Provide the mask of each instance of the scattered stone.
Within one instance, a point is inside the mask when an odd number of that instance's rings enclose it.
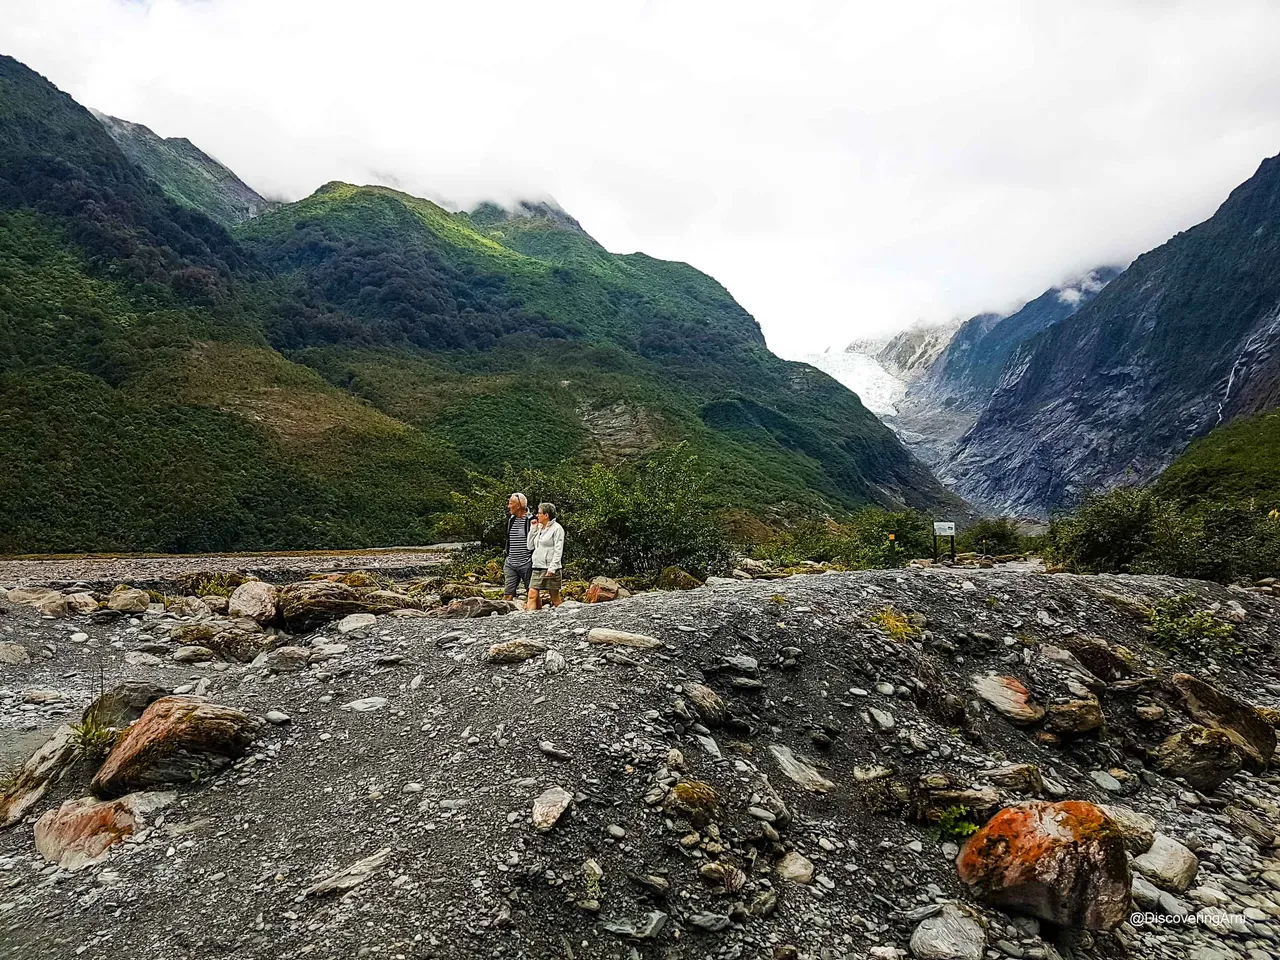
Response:
[[[145,613],[150,605],[150,596],[146,591],[129,587],[125,585],[119,585],[112,590],[107,599],[106,604],[109,609],[122,613],[131,614]]]
[[[1098,806],[1082,801],[1047,802],[1029,801],[1001,810],[965,842],[957,862],[960,877],[978,897],[996,906],[1023,911],[1057,924],[1099,930],[1112,930],[1128,917],[1131,880],[1122,833]]]
[[[37,822],[34,829],[35,848],[45,859],[68,871],[77,871],[105,859],[110,847],[134,833],[141,824],[143,816],[166,806],[176,798],[175,793],[132,793],[118,799],[104,801],[89,797],[66,801],[59,809],[47,811]]]
[[[618,645],[641,649],[652,649],[662,646],[662,641],[649,636],[604,628],[593,628],[588,632],[587,639],[591,644],[606,645]]]
[[[556,824],[562,815],[572,803],[573,795],[559,786],[554,786],[546,790],[534,800],[531,819],[533,825],[538,832],[549,832]]]
[[[60,779],[77,757],[76,732],[70,725],[62,725],[25,761],[0,795],[0,829],[12,826],[20,821],[44,795],[50,785]]]
[[[291,719],[289,715],[279,710],[271,710],[265,715],[265,719],[270,723],[274,725],[285,725],[291,723]]]
[[[1126,806],[1115,804],[1107,804],[1099,806],[1120,831],[1127,849],[1136,855],[1144,852],[1150,848],[1155,838],[1156,821],[1151,817]]]
[[[605,921],[603,925],[604,929],[616,935],[637,940],[652,940],[660,934],[668,919],[668,915],[664,912],[654,910],[637,919],[616,919]]]
[[[770,745],[769,750],[785,775],[807,791],[818,793],[825,793],[836,785],[822,776],[814,765],[801,757],[797,757],[789,748],[783,745]]]
[[[1199,869],[1199,860],[1186,846],[1171,838],[1157,832],[1149,849],[1134,859],[1132,866],[1159,886],[1175,892],[1182,892],[1188,889],[1194,880]]]
[[[702,684],[688,681],[682,684],[683,691],[702,721],[709,726],[719,726],[724,722],[726,711],[726,705],[723,699],[712,689]]]
[[[30,662],[30,657],[24,646],[17,642],[0,642],[0,664],[9,665],[22,665]]]
[[[140,717],[151,704],[170,693],[167,688],[152,683],[137,681],[127,681],[116,686],[95,698],[82,714],[82,722],[96,727],[122,729]]]
[[[324,897],[346,892],[365,882],[387,863],[392,853],[392,848],[386,847],[369,856],[354,863],[308,887],[304,892],[304,896],[311,898]]]
[[[496,643],[489,647],[485,657],[487,662],[496,664],[515,663],[524,661],[546,652],[548,648],[544,643],[526,639],[515,639],[507,641]]]
[[[1103,725],[1104,717],[1100,702],[1095,698],[1086,698],[1051,704],[1047,709],[1046,728],[1052,732],[1068,736],[1079,736],[1096,731]]]
[[[298,646],[281,646],[264,654],[262,666],[269,671],[277,673],[290,673],[305,669],[309,665],[312,652],[310,648]]]
[[[465,619],[507,614],[519,610],[521,606],[513,601],[492,600],[481,597],[470,597],[452,601],[426,613],[426,617],[448,619]]]
[[[1276,749],[1276,733],[1255,707],[1220,690],[1190,674],[1181,673],[1173,676],[1169,682],[1180,698],[1182,705],[1195,721],[1203,726],[1220,728],[1227,731],[1241,751],[1245,765],[1256,772],[1265,770]]]
[[[370,613],[354,613],[343,617],[336,625],[337,632],[344,635],[355,631],[369,628],[375,625],[377,621],[377,615]]]
[[[213,650],[202,646],[183,646],[176,649],[172,655],[173,661],[181,663],[191,663],[215,660],[217,655]]]
[[[1243,757],[1236,740],[1225,730],[1194,725],[1166,738],[1152,753],[1155,768],[1170,777],[1183,779],[1194,788],[1206,793],[1211,793],[1243,767]]]
[[[388,698],[377,696],[358,699],[341,705],[338,709],[349,712],[372,712],[386,707],[390,702]]]
[[[783,856],[775,867],[775,872],[779,877],[805,885],[811,884],[814,879],[815,869],[813,863],[806,857],[795,851],[790,851]]]
[[[923,920],[914,931],[909,944],[910,953],[920,960],[982,960],[986,946],[986,936],[981,926],[955,905],[945,904],[939,912]]]

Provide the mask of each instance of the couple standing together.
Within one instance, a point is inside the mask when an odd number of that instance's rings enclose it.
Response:
[[[527,589],[527,610],[538,610],[542,608],[544,592],[553,606],[560,606],[564,529],[556,520],[556,506],[552,503],[539,503],[536,516],[529,514],[527,497],[521,493],[513,493],[508,500],[507,534],[504,550],[504,595],[507,600],[514,600],[522,583]]]

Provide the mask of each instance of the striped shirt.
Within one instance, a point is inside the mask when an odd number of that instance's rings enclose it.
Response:
[[[517,517],[513,515],[508,517],[508,540],[506,554],[506,560],[511,566],[521,567],[529,565],[532,561],[532,552],[528,545],[528,534],[533,516]]]

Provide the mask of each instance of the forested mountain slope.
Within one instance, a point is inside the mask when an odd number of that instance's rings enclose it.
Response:
[[[770,355],[756,323],[717,282],[686,265],[605,252],[566,214],[545,203],[458,213],[386,188],[334,184],[228,230],[173,197],[181,192],[162,165],[144,174],[91,114],[19,62],[0,57],[0,459],[0,551],[98,549],[198,550],[361,545],[428,540],[470,469],[486,473],[571,459],[621,461],[682,440],[726,480],[726,504],[763,515],[873,503],[957,509],[957,503],[854,396],[828,376]]]

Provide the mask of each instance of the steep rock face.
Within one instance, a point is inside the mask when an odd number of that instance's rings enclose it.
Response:
[[[175,201],[203,213],[227,227],[243,222],[270,209],[273,205],[246,184],[229,169],[185,138],[161,138],[146,126],[92,111],[128,159],[138,166]]]
[[[1077,279],[1053,287],[1009,315],[985,313],[966,320],[910,384],[892,420],[888,421],[911,450],[944,477],[950,477],[949,464],[958,442],[975,423],[990,398],[1011,355],[1033,337],[1070,316],[1095,297],[1121,271],[1114,267],[1099,267]]]
[[[986,409],[960,444],[946,471],[960,493],[990,508],[1043,515],[1073,502],[1088,489],[1153,478],[1192,440],[1220,424],[1274,405],[1280,385],[1280,361],[1274,350],[1280,339],[1280,158],[1270,158],[1226,200],[1213,217],[1139,258],[1089,305],[1013,351]]]

